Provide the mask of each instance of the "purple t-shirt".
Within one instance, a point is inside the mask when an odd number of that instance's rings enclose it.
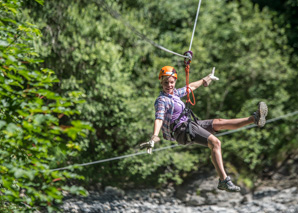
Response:
[[[183,111],[185,107],[185,105],[178,96],[173,96],[172,98],[174,102],[174,109],[171,121],[171,125],[176,119],[178,119],[180,115]],[[187,116],[182,116],[180,119],[180,120],[176,126],[175,126],[173,130],[174,132],[176,128],[180,126],[183,122],[187,121]]]

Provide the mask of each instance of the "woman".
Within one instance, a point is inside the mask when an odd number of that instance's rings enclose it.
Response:
[[[189,137],[187,122],[189,118],[185,115],[180,116],[186,105],[179,99],[187,94],[186,87],[175,89],[175,85],[178,77],[175,69],[170,66],[166,66],[161,69],[159,76],[162,86],[162,90],[155,102],[155,114],[154,131],[150,141],[142,144],[139,146],[147,148],[147,152],[151,154],[154,143],[160,141],[159,134],[161,129],[163,133],[163,137],[167,140],[175,140],[180,144],[186,145],[196,143],[210,148],[211,154],[212,162],[220,178],[219,179],[218,189],[230,192],[240,192],[240,187],[234,185],[224,169],[221,151],[221,141],[214,135],[217,131],[226,129],[228,130],[235,129],[254,123],[260,127],[264,126],[266,122],[266,118],[268,110],[267,106],[264,102],[260,102],[258,106],[258,110],[250,117],[234,119],[222,119],[200,120],[191,121],[191,127],[192,135]],[[190,89],[194,90],[203,85],[208,86],[212,80],[218,80],[213,74],[213,73],[198,81],[189,84]]]

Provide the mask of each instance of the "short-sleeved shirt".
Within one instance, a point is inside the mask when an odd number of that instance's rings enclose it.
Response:
[[[160,94],[156,100],[154,105],[155,107],[155,119],[158,119],[163,120],[162,128],[163,136],[166,140],[176,141],[175,140],[171,135],[171,129],[170,127],[173,113],[174,109],[174,103],[173,96],[178,96],[176,97],[180,98],[186,95],[187,95],[186,87],[184,87],[179,89],[174,89],[173,94],[168,94],[161,91]]]

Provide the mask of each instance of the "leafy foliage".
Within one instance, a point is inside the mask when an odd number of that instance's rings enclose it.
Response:
[[[41,66],[42,60],[38,59],[38,55],[32,47],[33,39],[42,36],[38,28],[30,23],[22,20],[22,16],[20,12],[21,1],[0,1],[1,16],[0,23],[0,58],[1,64],[0,71],[0,144],[1,202],[8,201],[17,204],[24,204],[35,208],[46,207],[50,212],[55,204],[61,202],[63,190],[70,191],[65,182],[71,179],[83,178],[73,173],[62,171],[51,171],[50,163],[54,167],[60,166],[57,161],[56,153],[61,153],[65,156],[75,156],[80,146],[70,146],[75,143],[78,136],[84,137],[90,126],[79,120],[69,121],[68,126],[62,125],[60,118],[73,116],[79,112],[73,108],[81,102],[81,93],[69,90],[61,96],[51,90],[55,84],[59,82],[54,72]],[[77,188],[74,192],[83,194],[86,192],[81,188]]]
[[[287,37],[287,43],[289,47],[293,50],[290,55],[290,59],[289,64],[294,70],[297,70],[298,58],[298,37],[297,33],[298,25],[297,19],[298,7],[298,1],[296,0],[277,1],[257,0],[252,1],[259,4],[262,9],[267,9],[269,8],[274,15],[272,19],[274,24],[283,31]],[[286,86],[287,91],[293,91],[297,90],[298,78],[298,73],[294,72],[293,76],[287,79]],[[294,91],[290,96],[289,100],[285,104],[285,108],[289,110],[289,111],[293,111],[297,109],[298,98]]]

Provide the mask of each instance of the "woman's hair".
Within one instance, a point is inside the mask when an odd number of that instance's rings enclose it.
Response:
[[[160,79],[160,83],[162,84],[164,80],[168,79],[169,78],[173,76],[162,76]],[[174,76],[175,81],[177,81],[177,80]]]

